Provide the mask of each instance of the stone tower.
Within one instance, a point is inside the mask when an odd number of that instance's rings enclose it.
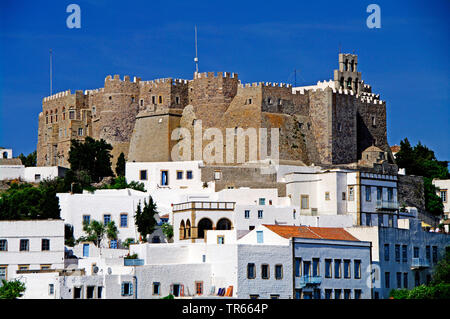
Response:
[[[359,94],[361,90],[361,72],[357,72],[357,63],[358,65],[357,55],[353,54],[349,54],[339,53],[339,69],[334,71],[334,80],[336,89],[342,89],[353,90],[357,94]]]

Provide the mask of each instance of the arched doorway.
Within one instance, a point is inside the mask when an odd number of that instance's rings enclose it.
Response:
[[[190,238],[191,236],[191,224],[189,218],[186,223],[186,238]]]
[[[185,237],[185,223],[183,219],[180,224],[179,230],[180,234],[179,235],[180,239],[184,239]]]
[[[8,153],[7,152],[3,152],[3,158],[6,159],[8,158]]]
[[[217,223],[216,229],[219,230],[231,230],[232,224],[230,220],[226,218],[221,218]]]
[[[198,238],[205,238],[205,231],[208,230],[212,230],[213,226],[213,224],[211,220],[207,218],[204,218],[200,220],[198,224]]]

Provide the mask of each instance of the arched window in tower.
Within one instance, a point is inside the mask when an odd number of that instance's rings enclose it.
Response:
[[[50,123],[53,123],[53,111],[50,111]]]
[[[7,159],[8,155],[7,151],[6,153],[5,151],[3,154],[3,159]]]
[[[344,86],[344,77],[341,77],[340,80],[340,87],[343,88]]]
[[[46,124],[48,124],[49,123],[48,118],[48,110],[46,113]]]
[[[352,78],[350,78],[352,77],[348,78],[347,83],[347,89],[352,89]]]
[[[350,65],[351,67],[351,72],[352,72],[356,71],[354,69],[354,61],[352,60]]]
[[[191,238],[191,224],[189,218],[186,223],[186,227],[185,230],[186,228],[185,234],[186,234],[185,238]]]
[[[213,226],[212,222],[210,219],[206,218],[203,218],[199,221],[198,226],[198,238],[205,238],[205,232],[208,230],[212,230]]]
[[[345,60],[344,67],[344,71],[348,71],[348,60]]]
[[[58,111],[59,110],[55,109],[55,122],[58,122]]]
[[[62,110],[62,119],[64,122],[65,118],[65,107],[63,107]]]
[[[158,99],[159,99],[159,104],[162,104],[163,102],[163,97],[160,95]]]
[[[355,80],[355,92],[358,92],[358,83],[359,81],[357,77]]]

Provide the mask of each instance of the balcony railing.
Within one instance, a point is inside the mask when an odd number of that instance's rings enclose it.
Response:
[[[411,267],[413,269],[427,268],[430,267],[430,263],[427,259],[423,258],[412,258]]]
[[[190,202],[175,204],[173,206],[173,210],[174,212],[178,211],[189,210],[230,210],[230,211],[234,210],[235,206],[235,202],[216,202],[192,201],[194,202]]]
[[[300,278],[296,279],[296,287],[301,288],[303,288],[309,285],[320,285],[322,281],[322,277],[320,276],[301,276]]]
[[[144,264],[144,260],[142,259],[124,259],[124,266],[143,266]]]
[[[391,201],[377,200],[376,204],[376,208],[379,209],[383,209],[396,210],[400,207],[399,206],[397,201]]]

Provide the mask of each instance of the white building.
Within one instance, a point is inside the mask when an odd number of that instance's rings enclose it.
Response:
[[[247,264],[247,279],[249,283],[247,293],[252,297],[260,297],[260,287],[265,287],[264,266],[268,272],[273,272],[272,277],[283,276],[289,277],[293,298],[298,299],[371,299],[371,285],[367,284],[370,271],[370,242],[362,242],[341,228],[293,226],[279,225],[261,225],[238,241],[241,243],[258,245],[269,254],[280,249],[276,246],[270,249],[264,245],[283,245],[288,247],[289,257],[284,263],[277,265],[272,262],[265,265],[257,261]],[[253,274],[255,269],[257,274],[261,270],[261,276]]]
[[[433,268],[444,255],[446,247],[450,247],[450,234],[438,233],[424,231],[421,226],[421,221],[417,219],[400,219],[398,222],[398,228],[371,226],[358,226],[346,228],[347,231],[360,240],[369,241],[372,243],[372,262],[379,267],[374,267],[376,276],[376,282],[374,286],[374,298],[388,298],[391,289],[395,289],[406,288],[410,289],[421,284],[428,283],[431,279],[431,275]]]
[[[25,167],[17,157],[12,159],[0,159],[0,180],[19,180],[32,183],[39,183],[39,182],[47,179],[51,180],[57,177],[64,177],[67,170],[67,168],[57,166],[39,167]]]
[[[0,148],[0,158],[3,159],[12,159],[13,157],[12,149],[8,149],[1,147]]]
[[[4,279],[8,280],[20,277],[16,272],[20,270],[24,270],[57,269],[64,268],[64,220],[49,220],[0,221],[0,279]]]
[[[434,179],[432,182],[437,189],[437,194],[441,199],[443,203],[444,207],[444,219],[448,219],[450,215],[450,202],[448,198],[449,194],[450,184],[450,179],[442,180]]]

